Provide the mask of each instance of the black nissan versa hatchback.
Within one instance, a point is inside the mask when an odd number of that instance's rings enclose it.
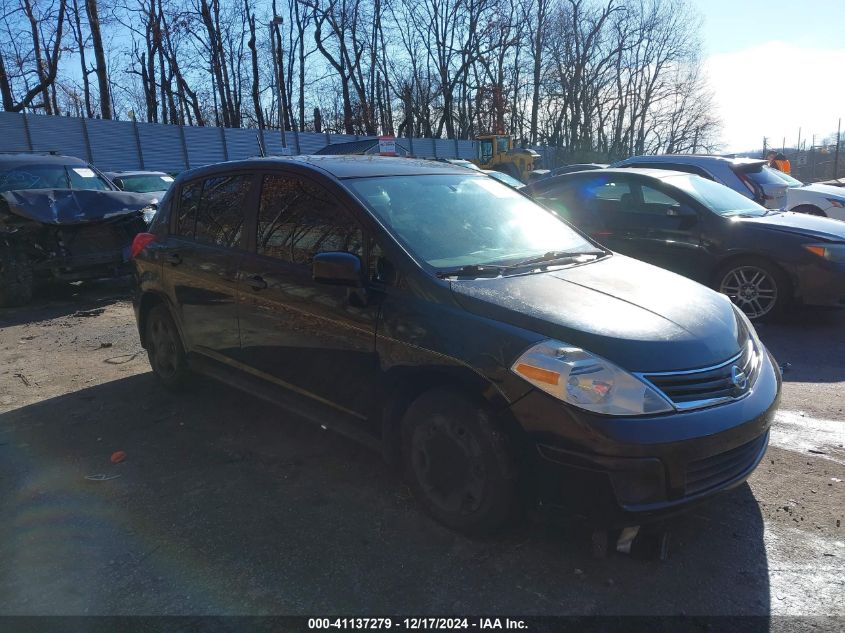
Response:
[[[678,275],[606,250],[522,194],[479,173],[442,163],[400,158],[320,156],[221,163],[181,174],[165,197],[148,233],[138,235],[132,247],[137,281],[135,305],[140,335],[155,374],[167,388],[180,386],[193,370],[209,374],[367,443],[402,463],[415,496],[432,516],[454,529],[476,534],[497,528],[526,497],[543,507],[618,525],[635,524],[670,513],[745,481],[763,456],[780,392],[780,374],[746,317],[724,296]]]

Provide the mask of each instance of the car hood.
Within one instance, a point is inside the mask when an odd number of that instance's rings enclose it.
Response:
[[[753,226],[757,228],[802,235],[812,239],[840,242],[845,241],[845,223],[831,218],[791,212],[786,212],[751,218],[730,218],[734,221],[740,222],[747,226]]]
[[[489,279],[452,281],[452,290],[459,304],[466,310],[578,346],[607,359],[630,371],[674,371],[707,367],[724,361],[737,354],[747,339],[748,332],[727,298],[689,279],[625,256],[615,254],[596,262],[548,272]]]
[[[799,191],[813,192],[821,195],[833,197],[845,201],[845,190],[841,187],[817,183],[813,183],[795,188]]]
[[[45,224],[56,225],[70,225],[103,221],[119,216],[135,213],[150,205],[150,195],[118,191],[76,190],[66,189],[32,189],[10,191],[0,194],[13,214]]]

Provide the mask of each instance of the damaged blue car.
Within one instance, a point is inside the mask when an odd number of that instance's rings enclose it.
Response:
[[[126,273],[130,244],[135,235],[145,229],[155,212],[145,195],[120,191],[94,167],[77,158],[47,153],[0,153],[0,308],[29,303],[36,283],[49,280],[74,281],[119,275]]]

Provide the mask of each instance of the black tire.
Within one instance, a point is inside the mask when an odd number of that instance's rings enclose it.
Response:
[[[813,205],[805,204],[807,205],[800,205],[790,210],[797,213],[799,213],[823,217],[827,217],[826,213],[817,207]]]
[[[0,246],[0,307],[22,306],[30,302],[33,294],[34,277],[32,263],[29,257],[18,249]]]
[[[451,529],[471,535],[486,535],[494,532],[505,524],[516,508],[517,494],[517,471],[507,436],[496,427],[493,417],[485,407],[449,389],[435,388],[419,396],[410,406],[403,418],[401,431],[402,453],[406,477],[415,496],[431,516]]]
[[[764,321],[776,318],[782,314],[791,300],[791,286],[785,273],[776,265],[764,259],[755,257],[744,257],[729,261],[720,268],[715,276],[714,289],[726,295],[753,321]]]
[[[160,304],[150,309],[146,319],[145,342],[149,360],[153,372],[160,382],[167,388],[175,391],[181,389],[187,384],[190,374],[184,349],[177,327],[166,305]]]

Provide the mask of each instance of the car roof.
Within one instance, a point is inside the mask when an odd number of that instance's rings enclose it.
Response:
[[[598,170],[589,170],[572,172],[558,175],[536,181],[530,184],[530,188],[535,191],[544,190],[556,184],[584,178],[596,178],[603,177],[609,174],[633,175],[639,175],[661,180],[664,180],[671,177],[695,175],[686,172],[656,168],[624,167],[618,167],[616,168],[606,168]]]
[[[63,165],[74,164],[87,165],[87,162],[76,157],[57,154],[46,152],[0,152],[0,163],[29,164],[58,164]]]
[[[422,159],[371,155],[301,155],[299,156],[279,156],[259,157],[216,164],[191,170],[180,175],[182,180],[193,178],[206,174],[219,173],[229,169],[248,169],[269,165],[295,165],[326,173],[338,179],[345,179],[384,176],[453,174],[466,176],[470,170],[464,167],[448,163]]]
[[[617,163],[618,164],[634,162],[641,163],[671,163],[688,164],[692,165],[716,162],[720,162],[737,165],[756,164],[765,164],[766,160],[744,157],[730,157],[714,155],[680,154],[666,154],[662,155],[649,155],[633,156]]]
[[[128,170],[124,171],[109,171],[103,172],[108,176],[125,176],[148,175],[157,175],[155,176],[169,175],[165,172],[160,171],[138,170]]]

